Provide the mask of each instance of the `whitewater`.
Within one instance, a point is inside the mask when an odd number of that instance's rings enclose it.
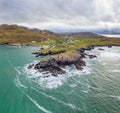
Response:
[[[94,59],[85,58],[86,65],[82,71],[76,70],[74,66],[66,67],[66,74],[62,75],[58,75],[58,77],[52,77],[54,76],[46,77],[43,76],[48,76],[37,72],[33,69],[29,70],[28,71],[27,66],[32,63],[36,63],[45,58],[46,57],[42,57],[36,58],[31,53],[40,49],[37,47],[18,47],[4,46],[0,46],[0,107],[0,113],[119,113],[120,107],[120,47],[114,47],[110,48],[106,47],[97,47],[90,51],[85,52],[91,54],[98,56]]]

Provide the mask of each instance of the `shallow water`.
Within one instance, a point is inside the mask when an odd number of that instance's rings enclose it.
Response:
[[[97,55],[97,59],[89,60],[88,58],[86,59],[87,65],[82,72],[75,69],[74,66],[68,67],[66,68],[67,74],[63,75],[59,75],[56,79],[56,77],[43,78],[43,75],[35,72],[34,70],[27,70],[27,65],[33,62],[37,62],[39,60],[44,59],[44,57],[36,58],[30,54],[39,48],[35,47],[8,47],[0,46],[0,113],[119,113],[120,111],[120,47],[116,47],[110,48],[104,47],[105,51],[101,51],[96,48],[90,52],[89,51],[86,53],[91,53]]]

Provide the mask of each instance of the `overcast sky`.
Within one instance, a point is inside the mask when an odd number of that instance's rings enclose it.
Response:
[[[109,29],[114,28],[120,28],[120,9],[119,11],[120,4],[120,0],[0,0],[0,24],[6,24],[4,23],[11,24],[16,24],[23,25],[31,27],[36,27],[42,29],[88,29],[105,28]]]

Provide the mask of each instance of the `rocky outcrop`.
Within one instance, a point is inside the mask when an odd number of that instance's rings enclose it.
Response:
[[[67,73],[63,70],[63,67],[73,65],[75,65],[76,69],[81,70],[84,68],[82,67],[87,65],[86,64],[83,60],[84,56],[85,58],[84,54],[76,51],[72,52],[69,52],[63,53],[56,55],[51,56],[48,60],[44,61],[41,61],[35,65],[30,65],[29,64],[28,69],[30,69],[34,67],[34,69],[41,73],[45,74],[47,73],[51,73],[52,76],[57,76],[59,74],[63,74]]]
[[[90,59],[97,58],[97,56],[95,55],[88,55]]]
[[[62,69],[60,69],[62,68],[58,65],[56,60],[54,59],[48,59],[50,60],[42,61],[40,62],[35,65],[34,69],[38,70],[40,72],[48,72],[52,74],[53,76],[57,76],[59,74],[63,74],[66,72]]]
[[[93,49],[94,49],[95,46],[93,45],[90,46],[85,48],[81,48],[79,51],[82,53],[86,52],[85,51],[85,50],[89,51]]]
[[[35,52],[31,54],[35,55],[35,57],[39,57],[40,56],[39,52]]]
[[[69,51],[67,52],[51,56],[48,60],[45,61],[41,61],[35,65],[30,65],[29,64],[28,69],[30,69],[34,67],[34,69],[41,73],[46,74],[51,73],[52,76],[57,76],[59,74],[63,74],[67,73],[62,69],[66,66],[74,65],[75,66],[77,70],[82,70],[85,65],[86,67],[86,62],[82,59],[85,58],[87,56],[91,59],[98,57],[94,55],[89,55],[84,53],[84,52],[73,51]],[[35,53],[33,54],[37,54],[39,53]]]
[[[108,44],[107,46],[108,48],[112,48],[113,45],[112,44]]]
[[[34,64],[30,64],[28,67],[28,69],[32,69],[34,66]]]
[[[98,48],[98,50],[103,51],[105,50],[102,48]]]
[[[9,42],[1,42],[0,45],[9,45]]]
[[[74,64],[77,70],[82,70],[84,65],[85,67],[86,65],[85,61],[81,60],[79,60]]]

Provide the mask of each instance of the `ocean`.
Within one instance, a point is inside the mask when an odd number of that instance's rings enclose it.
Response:
[[[43,57],[35,58],[31,53],[40,49],[37,47],[24,47],[0,46],[0,113],[120,113],[120,47],[114,47],[110,48],[104,47],[97,47],[91,51],[86,51],[86,53],[97,55],[97,58],[91,60],[88,58],[84,59],[88,65],[81,71],[76,70],[74,66],[66,67],[65,69],[67,73],[64,75],[60,75],[57,77],[52,77],[44,78],[42,74],[39,73],[34,70],[28,70],[27,67],[30,63],[36,63],[41,60],[47,57]],[[99,48],[105,49],[100,51]]]

